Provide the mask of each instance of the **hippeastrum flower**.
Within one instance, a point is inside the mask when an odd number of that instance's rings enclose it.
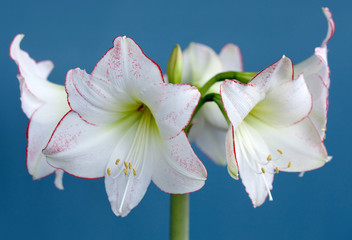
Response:
[[[182,194],[198,190],[203,186],[207,175],[205,168],[193,151],[183,130],[188,123],[200,97],[199,91],[194,87],[187,85],[177,85],[164,83],[160,68],[144,54],[137,44],[131,38],[119,37],[114,40],[114,45],[97,64],[90,76],[83,70],[78,69],[70,70],[67,75],[65,84],[68,95],[68,100],[72,110],[61,120],[47,146],[43,151],[51,165],[78,177],[87,178],[98,178],[105,177],[105,186],[113,211],[116,215],[125,216],[138,204],[143,197],[149,185],[151,180],[163,191],[175,194]]]
[[[328,22],[328,29],[326,37],[323,41],[321,47],[315,48],[315,54],[306,60],[294,66],[296,78],[299,74],[303,73],[305,79],[308,87],[313,97],[313,105],[312,110],[309,117],[312,121],[316,127],[320,135],[322,140],[325,139],[326,124],[327,120],[328,100],[328,91],[330,84],[330,72],[327,59],[327,44],[332,37],[334,33],[335,29],[335,25],[330,11],[327,7],[322,9],[326,17]]]
[[[223,47],[219,55],[218,55],[210,48],[204,45],[196,43],[191,43],[189,47],[183,52],[183,67],[182,82],[187,83],[200,88],[210,79],[215,75],[221,72],[228,71],[243,71],[242,56],[239,48],[233,44],[228,44]],[[212,160],[218,164],[222,165],[226,165],[226,160],[225,141],[228,125],[224,117],[215,102],[206,102],[199,111],[192,122],[193,126],[190,130],[189,137],[191,141],[196,143],[199,148]],[[207,93],[219,93],[220,89],[220,83],[216,83],[211,87]]]
[[[42,178],[54,172],[56,173],[55,184],[58,189],[63,189],[62,181],[63,171],[55,169],[46,162],[45,157],[42,153],[42,150],[46,145],[53,131],[60,120],[70,109],[67,102],[67,96],[64,87],[50,82],[46,79],[54,67],[52,61],[42,61],[37,63],[24,51],[20,49],[20,43],[24,36],[23,34],[18,34],[11,43],[10,50],[10,57],[18,64],[19,73],[18,77],[20,85],[21,97],[21,103],[23,111],[30,120],[27,129],[27,167],[34,180]]]
[[[309,117],[312,106],[312,98],[302,74],[295,79],[291,60],[284,56],[282,59],[260,72],[246,85],[230,80],[225,80],[221,86],[221,94],[224,106],[232,125],[229,129],[226,139],[227,160],[229,173],[233,178],[238,179],[238,172],[254,206],[259,206],[264,202],[267,195],[272,199],[270,192],[272,185],[274,174],[280,171],[294,172],[309,171],[323,166],[328,160],[327,152],[314,125]]]

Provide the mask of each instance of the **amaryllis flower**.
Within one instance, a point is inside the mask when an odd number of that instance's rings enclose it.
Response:
[[[192,87],[188,85],[176,85],[164,83],[160,68],[144,54],[137,44],[131,39],[124,37],[119,37],[114,40],[114,45],[97,64],[90,76],[83,70],[78,69],[70,70],[67,75],[65,84],[69,102],[72,110],[61,120],[47,146],[43,151],[51,165],[78,177],[87,178],[98,178],[105,177],[105,186],[113,211],[117,215],[126,216],[142,199],[149,185],[151,180],[162,190],[169,193],[180,194],[196,191],[204,185],[207,173],[203,165],[193,151],[183,130],[188,123],[201,95],[196,87]]]
[[[282,59],[260,72],[246,85],[230,80],[225,80],[221,87],[221,91],[224,107],[232,124],[227,135],[226,141],[228,169],[231,176],[238,180],[238,172],[253,203],[254,207],[259,206],[264,202],[267,195],[272,199],[270,192],[272,185],[274,174],[280,171],[295,172],[308,171],[321,167],[329,160],[325,147],[320,138],[319,134],[309,117],[313,103],[311,95],[302,74],[293,80],[294,73],[291,60],[284,56]]]
[[[210,48],[204,45],[196,43],[191,43],[189,47],[183,52],[183,65],[182,82],[190,84],[199,88],[201,87],[209,80],[218,73],[226,71],[243,71],[242,56],[239,48],[233,44],[228,44],[224,46],[219,55],[218,55]],[[198,147],[213,161],[221,165],[226,165],[226,160],[225,141],[228,125],[224,117],[215,102],[207,102],[202,107],[195,117],[192,123],[193,124],[189,134],[189,139],[197,144]],[[211,87],[207,93],[219,93],[220,89],[220,83],[216,83]]]
[[[315,50],[315,54],[306,60],[294,66],[295,72],[295,77],[302,73],[303,73],[305,79],[309,89],[313,97],[313,105],[312,110],[309,117],[312,121],[316,127],[320,135],[322,140],[325,139],[326,124],[327,120],[328,100],[328,92],[330,84],[330,72],[327,59],[327,44],[332,37],[334,33],[335,29],[335,25],[333,20],[332,15],[328,8],[322,8],[323,11],[327,19],[328,23],[328,29],[326,38],[323,41],[321,47],[317,47]]]
[[[46,162],[45,157],[42,153],[42,150],[46,145],[51,135],[59,121],[70,109],[67,102],[67,96],[64,87],[50,82],[46,79],[54,67],[52,61],[42,61],[37,63],[24,51],[20,49],[20,43],[24,36],[23,34],[19,34],[13,40],[10,47],[10,56],[15,61],[18,66],[19,72],[18,78],[20,83],[21,99],[22,108],[27,117],[30,118],[27,130],[27,169],[34,179],[39,179],[48,175],[54,172],[56,173],[55,184],[58,189],[63,189],[62,180],[63,171],[55,169]]]

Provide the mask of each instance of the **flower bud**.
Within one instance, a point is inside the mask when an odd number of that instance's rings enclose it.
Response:
[[[174,48],[170,56],[167,68],[167,74],[169,83],[177,84],[181,83],[182,73],[183,64],[182,57],[182,52],[180,46],[177,44]]]

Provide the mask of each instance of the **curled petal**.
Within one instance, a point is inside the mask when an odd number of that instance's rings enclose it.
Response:
[[[227,166],[230,176],[237,180],[239,179],[238,177],[238,173],[239,169],[236,155],[235,138],[235,131],[233,127],[231,125],[226,135],[226,150]]]
[[[64,190],[63,184],[62,180],[64,171],[63,171],[59,169],[58,168],[55,172],[55,179],[54,183],[57,188],[61,190]]]

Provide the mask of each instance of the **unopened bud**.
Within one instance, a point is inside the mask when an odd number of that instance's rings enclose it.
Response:
[[[169,83],[177,84],[181,83],[182,73],[183,63],[182,56],[182,52],[180,46],[177,44],[174,48],[170,56],[167,68],[167,75]]]

